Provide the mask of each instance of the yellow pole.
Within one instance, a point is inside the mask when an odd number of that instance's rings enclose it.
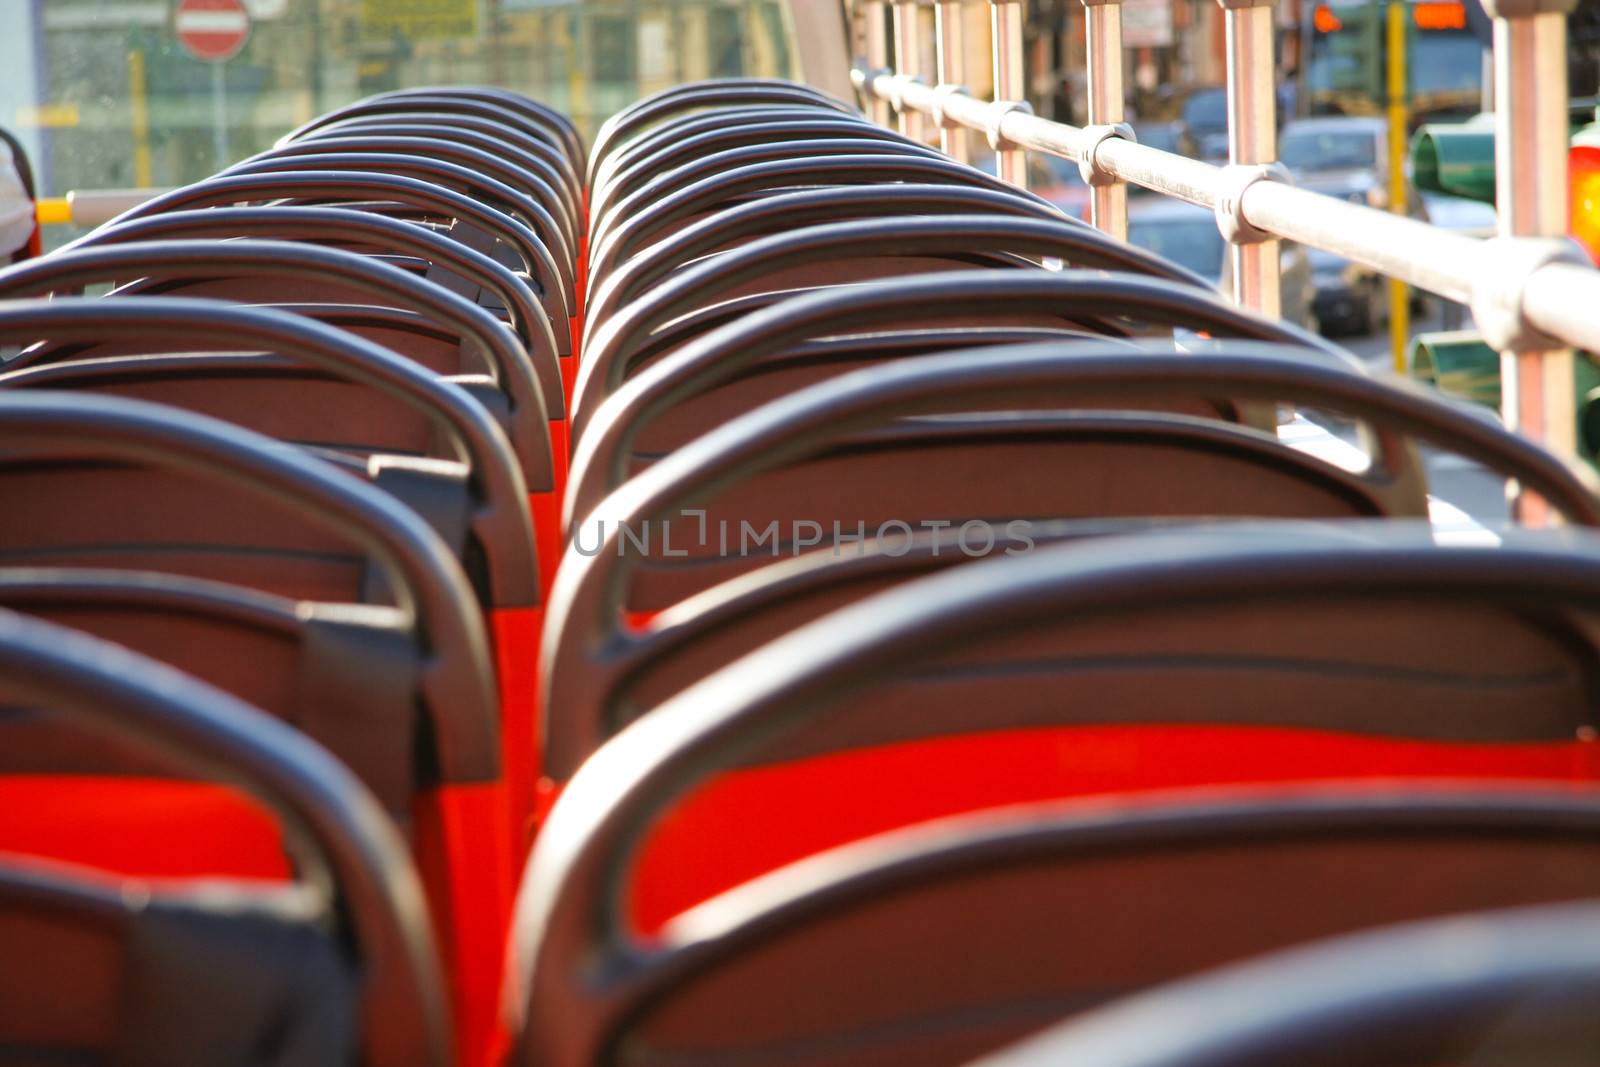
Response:
[[[128,52],[128,65],[130,113],[130,131],[134,141],[133,164],[135,185],[140,188],[147,188],[153,185],[150,148],[147,87],[143,52],[137,49]]]
[[[1408,5],[1400,0],[1389,0],[1387,14],[1387,63],[1389,195],[1390,211],[1403,215],[1407,214],[1407,192],[1403,164],[1407,147],[1406,128],[1407,124],[1406,23]],[[1406,372],[1406,352],[1410,334],[1408,286],[1402,280],[1390,278],[1389,282],[1390,334],[1394,370],[1398,375]]]
[[[39,198],[35,204],[35,219],[39,225],[58,225],[72,223],[72,211],[70,201],[64,197]]]
[[[594,117],[587,115],[587,71],[581,59],[580,40],[581,31],[576,24],[583,16],[579,13],[564,16],[558,15],[562,20],[562,37],[567,63],[569,87],[568,113],[582,125]]]

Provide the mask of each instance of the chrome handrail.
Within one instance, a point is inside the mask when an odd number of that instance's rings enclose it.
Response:
[[[1091,58],[1091,126],[1078,127],[1037,116],[1018,104],[1021,98],[1020,6],[1012,0],[990,0],[994,15],[995,100],[978,99],[955,85],[932,86],[890,68],[857,66],[851,78],[864,100],[986,134],[999,151],[998,169],[1008,179],[1025,172],[1025,164],[1005,157],[1031,149],[1078,162],[1086,177],[1098,178],[1092,218],[1103,228],[1122,237],[1126,218],[1106,190],[1130,183],[1212,209],[1234,249],[1235,298],[1246,307],[1277,314],[1278,238],[1329,252],[1471,308],[1486,341],[1503,354],[1506,382],[1503,414],[1508,424],[1569,457],[1577,452],[1571,346],[1600,352],[1600,275],[1579,247],[1565,238],[1567,182],[1565,15],[1573,0],[1484,0],[1495,25],[1495,83],[1500,106],[1497,146],[1499,232],[1491,239],[1466,236],[1412,218],[1294,187],[1279,168],[1264,167],[1276,156],[1270,8],[1255,0],[1220,0],[1228,33],[1229,165],[1217,166],[1138,144],[1115,125],[1122,105],[1122,63]],[[1120,0],[1086,0],[1089,48],[1121,50],[1120,19],[1098,7],[1114,8]]]

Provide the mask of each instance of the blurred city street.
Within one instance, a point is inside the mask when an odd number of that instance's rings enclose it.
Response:
[[[1425,459],[1432,491],[1435,496],[1459,508],[1477,521],[1489,526],[1496,526],[1506,521],[1507,513],[1503,482],[1490,476],[1480,467],[1453,455],[1435,453],[1425,450]],[[1389,371],[1393,366],[1388,326],[1384,321],[1371,333],[1337,338],[1340,343],[1359,356],[1376,372]],[[1412,316],[1411,329],[1413,334],[1447,329],[1440,300],[1429,300],[1423,314]],[[1471,328],[1471,320],[1469,314],[1463,318],[1461,328]]]

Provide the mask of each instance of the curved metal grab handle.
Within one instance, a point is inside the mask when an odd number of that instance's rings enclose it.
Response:
[[[442,968],[431,934],[427,901],[404,842],[377,802],[343,765],[299,732],[229,695],[161,663],[74,630],[0,609],[0,689],[11,699],[34,704],[146,745],[156,746],[210,779],[239,786],[277,815],[289,844],[306,869],[300,879],[332,892],[342,912],[348,915],[362,967],[362,1024],[365,1063],[438,1067],[450,1063],[450,1021]]]
[[[574,398],[574,435],[584,432],[582,414],[619,387],[658,327],[697,308],[715,305],[735,288],[769,274],[809,264],[895,256],[956,258],[986,252],[1060,258],[1073,266],[1128,272],[1188,285],[1214,295],[1212,283],[1180,265],[1073,221],[1020,218],[976,214],[857,220],[805,227],[766,237],[683,269],[608,318],[586,346],[583,371]]]
[[[268,352],[291,363],[315,367],[334,377],[368,386],[422,415],[449,443],[466,469],[470,500],[469,526],[490,557],[487,592],[494,606],[534,605],[540,602],[527,490],[511,447],[499,426],[482,405],[451,382],[373,342],[311,320],[322,331],[309,335],[289,329],[286,323],[304,318],[273,308],[247,309],[232,305],[181,298],[157,298],[162,305],[182,304],[165,315],[165,332],[160,328],[161,307],[146,312],[138,339],[117,335],[172,361],[175,351]],[[98,376],[119,377],[148,367],[118,358],[91,358],[13,369],[0,368],[0,390],[53,388],[64,378],[77,384]],[[224,340],[197,341],[193,305],[225,313],[206,320],[229,322]],[[101,322],[115,321],[98,300],[87,316]],[[52,340],[74,339],[72,331],[56,330],[47,335]],[[235,309],[266,313],[247,318],[225,314]],[[106,337],[104,330],[96,334],[77,331],[75,340]],[[149,298],[136,298],[132,303],[150,303]],[[512,546],[508,554],[495,546]]]
[[[592,335],[617,309],[681,266],[739,240],[826,222],[841,222],[859,218],[957,214],[981,214],[1072,221],[1056,208],[988,189],[954,185],[896,184],[813,188],[767,196],[717,212],[674,233],[671,238],[641,251],[590,291],[585,333]]]
[[[443,160],[417,156],[366,152],[343,152],[320,154],[314,149],[305,153],[295,153],[240,163],[223,172],[220,178],[238,175],[311,171],[368,171],[379,174],[411,177],[436,185],[459,185],[473,198],[492,205],[504,205],[510,214],[532,229],[554,257],[568,307],[574,306],[573,273],[573,249],[553,216],[535,199],[492,177]]]
[[[584,149],[578,128],[569,116],[554,108],[524,94],[494,86],[476,86],[446,85],[442,86],[421,86],[392,90],[375,95],[372,99],[385,100],[407,100],[422,97],[443,97],[469,100],[509,109],[526,119],[557,134],[566,155],[578,166],[584,165]]]
[[[591,191],[590,210],[592,218],[603,218],[609,213],[611,205],[624,199],[669,170],[720,152],[756,145],[774,145],[788,142],[843,139],[901,146],[921,147],[897,133],[856,119],[841,117],[804,120],[746,122],[734,125],[724,122],[708,130],[680,137],[647,153],[614,156],[612,162],[618,162]]]
[[[757,82],[752,80],[734,83],[707,81],[676,86],[635,103],[610,117],[597,130],[589,155],[587,176],[592,185],[599,165],[628,138],[642,129],[685,111],[722,108],[732,105],[764,104],[814,106],[820,109],[852,113],[847,106],[818,91],[792,82]]]
[[[530,360],[547,418],[558,421],[565,414],[555,342],[545,309],[535,303],[525,280],[491,257],[427,229],[381,215],[344,208],[286,205],[269,207],[227,207],[168,212],[133,221],[102,226],[71,244],[73,250],[152,240],[237,237],[288,241],[338,239],[359,240],[446,266],[500,298],[528,355],[505,365],[490,362],[490,369],[507,393],[514,411],[534,407],[525,367]],[[491,358],[501,353],[490,350],[483,354]]]
[[[228,423],[177,409],[119,398],[0,391],[0,435],[27,447],[30,454],[51,447],[118,461],[133,459],[189,471],[247,489],[362,547],[383,567],[405,610],[416,619],[427,653],[419,680],[435,725],[441,768],[452,780],[487,781],[498,775],[498,703],[483,625],[469,582],[447,547],[424,521],[392,496],[296,449]],[[318,365],[329,365],[327,353],[342,346],[371,348],[373,364],[397,359],[383,349],[314,322],[278,313],[196,300],[111,301],[69,298],[50,301],[0,301],[0,343],[26,343],[41,336],[84,341],[102,339],[109,329],[124,339],[168,341],[178,321],[195,346],[228,347],[247,330],[281,351]]]
[[[812,385],[718,427],[633,476],[584,519],[610,528],[595,539],[601,551],[584,553],[613,575],[601,589],[611,611],[625,602],[626,554],[612,552],[621,525],[654,522],[724,486],[909,417],[1038,407],[1042,399],[1058,392],[1063,403],[1099,396],[1122,398],[1140,394],[1224,397],[1324,408],[1391,427],[1397,433],[1448,449],[1541,492],[1573,525],[1600,526],[1600,480],[1588,466],[1570,463],[1471,408],[1404,382],[1377,379],[1333,363],[1309,361],[1297,349],[1242,341],[1199,355],[1130,351],[1124,343],[1110,350],[1093,341],[1064,341],[977,348],[910,358]]]
[[[835,98],[803,82],[777,77],[741,77],[713,77],[673,84],[625,105],[602,123],[602,129],[628,120],[642,111],[658,107],[666,102],[691,98],[696,100],[703,99],[709,93],[761,93],[774,90],[802,93],[812,102],[823,102],[829,106],[858,113],[854,108],[843,108]]]
[[[385,133],[356,134],[332,133],[279,148],[269,148],[231,166],[220,173],[249,173],[246,166],[267,160],[291,159],[307,155],[366,154],[391,155],[402,158],[435,158],[464,167],[475,168],[540,204],[555,221],[568,247],[576,248],[576,222],[567,202],[550,183],[533,170],[512,165],[506,157],[453,139],[432,139]],[[534,164],[542,166],[541,161],[533,160]]]
[[[1050,208],[1049,202],[965,165],[946,158],[899,154],[831,156],[815,160],[802,158],[755,164],[703,179],[622,221],[603,244],[591,237],[589,275],[592,286],[598,284],[671,224],[758,191],[808,185],[841,186],[900,183],[929,183],[981,188]]]
[[[946,158],[937,149],[891,139],[864,137],[839,137],[755,144],[716,152],[690,160],[651,177],[628,195],[619,199],[602,215],[591,202],[591,238],[602,247],[619,223],[634,217],[647,206],[659,204],[674,194],[704,179],[735,174],[742,168],[768,162],[796,159],[819,160],[862,155],[914,157],[937,160]]]
[[[992,638],[1059,621],[1068,608],[1075,622],[1183,604],[1234,603],[1245,597],[1303,597],[1311,602],[1364,590],[1450,596],[1468,589],[1481,596],[1592,608],[1600,602],[1600,548],[1593,539],[1514,537],[1495,547],[1439,548],[1430,538],[1369,529],[1367,538],[1304,522],[1231,525],[1202,539],[1191,531],[1144,533],[964,564],[868,598],[795,629],[667,700],[603,746],[574,777],[547,822],[522,882],[515,931],[521,980],[528,978],[533,948],[548,938],[564,958],[584,958],[598,971],[623,957],[636,961],[658,949],[633,937],[625,895],[639,846],[653,822],[695,787],[823,718],[849,708],[870,714],[873,708],[846,699],[875,681],[970,646],[976,633]],[[973,705],[974,722],[981,723],[987,708]]]
[[[374,97],[331,110],[284,134],[276,143],[281,146],[290,144],[313,132],[345,119],[386,115],[437,112],[467,116],[496,122],[545,141],[566,153],[566,145],[562,136],[554,130],[497,104],[441,94],[420,94],[407,97]]]
[[[745,94],[751,104],[760,104],[772,90],[782,94],[802,94],[806,105],[820,104],[859,115],[858,110],[841,106],[833,97],[805,83],[783,78],[738,77],[734,78],[715,77],[673,84],[625,105],[602,122],[596,138],[597,145],[602,135],[609,136],[609,129],[631,121],[642,112],[657,109],[671,101],[691,101],[687,107],[737,107],[737,101],[713,100],[712,104],[698,103],[719,94]]]
[[[420,115],[413,121],[403,116],[387,119],[359,119],[345,120],[312,132],[293,144],[305,145],[348,136],[392,136],[449,141],[493,153],[505,153],[512,162],[535,173],[551,186],[563,203],[567,216],[582,226],[577,180],[565,156],[545,142],[530,138],[516,130],[464,117]]]
[[[612,655],[629,640],[623,620],[632,577],[645,562],[644,553],[625,551],[624,532],[647,529],[763,472],[844,446],[909,417],[1038,407],[1054,397],[1064,406],[1090,399],[1213,397],[1318,407],[1375,424],[1389,437],[1421,441],[1453,451],[1543,493],[1572,523],[1600,526],[1600,483],[1590,471],[1565,461],[1461,405],[1408,385],[1403,387],[1306,358],[1296,350],[1247,343],[1200,355],[1110,350],[1094,342],[1061,342],[974,349],[897,361],[813,385],[726,423],[639,472],[587,514],[575,541],[590,546],[566,560],[552,591],[541,672],[548,688],[562,675],[564,657],[603,647]],[[557,698],[552,690],[544,706],[567,710],[551,723],[544,750],[548,774],[565,779],[604,739],[604,710],[593,700]],[[1379,456],[1374,489],[1408,495],[1418,474],[1409,452]]]
[[[1581,901],[1511,908],[1419,920],[1320,940],[1258,956],[1197,976],[1173,980],[1055,1026],[972,1062],[968,1067],[1044,1067],[1091,1062],[1099,1067],[1193,1067],[1198,1064],[1249,1065],[1325,1061],[1352,1063],[1441,1062],[1460,1052],[1466,1035],[1481,1031],[1488,1020],[1509,1020],[1493,1039],[1498,1056],[1511,1052],[1518,1033],[1546,1042],[1553,1026],[1570,1025],[1570,1005],[1600,998],[1600,905]],[[1576,1054],[1582,1046],[1563,1043],[1556,1055]]]
[[[863,124],[892,139],[905,139],[897,131],[867,123],[858,116],[819,110],[813,107],[776,107],[732,108],[689,114],[663,124],[635,138],[612,153],[596,171],[594,189],[603,188],[616,173],[648,155],[655,155],[675,141],[686,141],[702,134],[735,125],[742,126],[757,122],[807,121]]]
[[[270,201],[282,198],[299,200],[392,201],[444,218],[465,221],[512,247],[523,260],[525,271],[562,300],[563,315],[569,315],[573,304],[567,301],[555,259],[530,227],[508,214],[454,190],[414,178],[363,171],[329,171],[314,170],[240,175],[209,179],[162,194],[117,216],[105,225],[112,226],[176,210],[232,206],[249,201]],[[74,241],[58,251],[72,249]]]
[[[558,173],[564,194],[576,209],[581,198],[582,184],[571,161],[560,147],[548,139],[532,136],[521,127],[474,115],[417,108],[380,114],[358,115],[340,119],[309,131],[292,141],[281,139],[274,144],[279,147],[288,147],[330,136],[341,136],[341,131],[380,133],[412,127],[436,128],[458,132],[471,132],[515,145],[525,153],[543,160]]]
[[[1191,286],[1135,276],[1079,271],[956,271],[802,295],[764,308],[707,334],[627,380],[601,404],[581,436],[570,467],[566,512],[568,526],[584,518],[603,496],[625,480],[628,451],[646,424],[674,405],[734,377],[760,359],[810,337],[873,326],[911,316],[928,318],[933,307],[944,317],[993,314],[1002,311],[1072,317],[1123,315],[1154,324],[1217,333],[1221,336],[1289,343],[1343,357],[1343,352],[1310,332],[1243,311]]]
[[[510,334],[488,312],[456,294],[418,280],[407,273],[369,257],[337,249],[278,241],[234,241],[175,240],[69,249],[0,272],[0,299],[42,295],[128,277],[226,276],[230,273],[322,282],[356,289],[416,311],[478,341],[489,355],[489,361],[502,375],[502,390],[534,418],[520,420],[528,429],[514,442],[527,482],[542,489],[553,486],[553,459],[548,434],[543,432],[548,416],[527,355],[516,348]],[[480,497],[490,499],[490,489],[504,490],[505,486],[484,480],[499,477],[491,443],[501,432],[481,406],[474,403],[453,417],[452,431],[478,451],[467,455]],[[392,359],[399,359],[430,380],[437,380],[432,373],[373,344]],[[28,366],[32,362],[26,352],[8,365],[11,369]],[[182,330],[175,330],[169,343],[182,341]],[[105,340],[104,331],[93,340]]]

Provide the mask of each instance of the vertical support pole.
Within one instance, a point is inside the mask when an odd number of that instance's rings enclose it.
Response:
[[[925,81],[920,10],[923,0],[893,0],[893,20],[896,58],[895,67],[897,74],[909,79]],[[899,129],[902,134],[919,144],[926,144],[926,115],[912,108],[903,108],[899,115]]]
[[[134,49],[128,55],[130,130],[133,141],[133,176],[135,187],[148,188],[153,185],[152,166],[149,132],[148,96],[144,54],[142,50]]]
[[[588,110],[588,73],[583,57],[589,53],[580,38],[584,21],[578,13],[564,17],[562,38],[568,74],[568,113],[580,122],[589,117]]]
[[[1268,163],[1276,160],[1276,106],[1272,0],[1220,0],[1225,20],[1229,158],[1232,165]],[[1234,244],[1230,251],[1235,301],[1241,306],[1275,319],[1281,314],[1279,241],[1272,239],[1246,244]]]
[[[1486,0],[1484,7],[1494,20],[1494,46],[1497,208],[1500,236],[1558,238],[1566,232],[1568,187],[1567,164],[1568,152],[1566,14],[1574,8],[1573,0]],[[1576,452],[1576,407],[1572,350],[1559,348],[1543,350],[1509,350],[1501,352],[1502,410],[1506,424],[1568,457]],[[1517,518],[1531,525],[1543,525],[1552,520],[1544,501],[1523,496],[1516,503]]]
[[[965,87],[967,82],[966,69],[966,39],[964,13],[965,0],[936,0],[936,43],[937,78],[940,86]],[[971,164],[971,155],[969,138],[966,130],[958,126],[944,125],[940,130],[940,147],[945,153],[962,162]]]
[[[488,45],[489,75],[492,85],[503,86],[507,85],[505,54],[505,35],[501,26],[501,0],[486,0],[485,9]]]
[[[867,66],[871,72],[888,71],[890,67],[885,0],[864,0],[861,7]],[[868,115],[875,124],[888,127],[891,119],[889,103],[873,94],[867,102]]]
[[[230,161],[231,152],[226,110],[226,91],[224,65],[222,62],[211,62],[211,72],[214,148],[216,167],[219,171],[227,167]]]
[[[995,101],[1026,102],[1026,84],[1024,68],[1023,29],[1023,0],[990,0],[992,20],[993,66],[993,80]],[[996,148],[996,173],[1003,180],[1022,188],[1027,188],[1026,153],[1020,148],[1001,145]]]
[[[1124,58],[1121,0],[1083,0],[1086,9],[1088,96],[1088,120],[1090,125],[1114,125],[1124,121]],[[1091,222],[1098,228],[1122,240],[1127,239],[1127,188],[1125,183],[1118,181],[1091,187]]]
[[[1406,45],[1407,5],[1399,0],[1388,0],[1387,19],[1387,59],[1389,210],[1404,217],[1407,213],[1407,186],[1404,170],[1404,160],[1407,147],[1407,68]],[[1405,282],[1396,277],[1388,280],[1390,313],[1390,338],[1394,371],[1401,376],[1406,372],[1406,359],[1410,330],[1410,291]]]

